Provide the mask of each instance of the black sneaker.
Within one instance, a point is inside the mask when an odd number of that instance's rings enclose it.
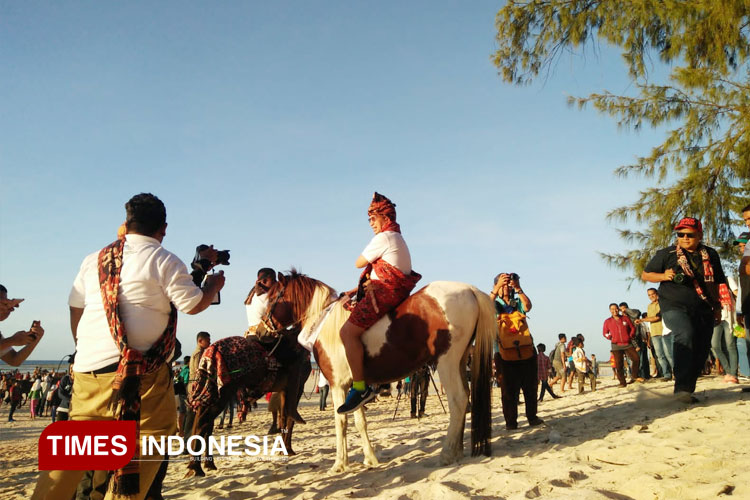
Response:
[[[342,405],[337,409],[337,413],[342,414],[347,414],[353,412],[377,397],[377,395],[369,386],[362,392],[352,388],[350,390],[343,405]]]

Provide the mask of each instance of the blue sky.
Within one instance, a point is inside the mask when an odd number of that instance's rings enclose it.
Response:
[[[604,48],[598,56],[565,56],[549,79],[521,88],[503,84],[490,60],[495,44],[494,18],[501,2],[136,2],[121,3],[1,1],[0,6],[0,96],[0,283],[27,302],[0,326],[7,335],[40,318],[48,333],[31,358],[52,360],[74,350],[68,324],[67,294],[83,257],[112,241],[130,195],[151,191],[166,202],[169,226],[164,245],[188,263],[200,242],[232,250],[222,304],[196,317],[180,316],[177,331],[187,353],[193,349],[196,331],[209,330],[215,338],[242,334],[246,327],[243,300],[259,267],[296,268],[341,290],[353,287],[359,274],[352,264],[372,236],[365,214],[373,191],[384,193],[398,205],[398,218],[423,284],[442,279],[468,282],[488,291],[497,272],[517,272],[534,304],[529,323],[536,340],[552,345],[558,332],[585,334],[589,351],[608,358],[608,344],[600,334],[610,301],[626,300],[641,309],[647,305],[646,287],[637,284],[627,291],[626,274],[607,267],[596,252],[624,249],[604,213],[635,198],[644,181],[615,179],[611,172],[659,142],[660,134],[646,130],[638,134],[619,131],[612,119],[567,106],[566,97],[606,89],[616,92],[632,91],[618,54]]]

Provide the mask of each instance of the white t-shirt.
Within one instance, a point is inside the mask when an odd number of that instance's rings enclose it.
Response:
[[[260,324],[266,311],[269,301],[267,292],[261,295],[254,295],[249,305],[246,305],[246,310],[248,322],[248,326],[251,327],[256,326]]]
[[[184,263],[176,256],[162,247],[159,241],[151,237],[127,233],[123,253],[123,262],[118,296],[121,316],[126,330],[128,341],[131,347],[143,352],[147,351],[166,329],[172,302],[179,311],[189,312],[202,300],[202,291],[193,282]],[[97,265],[98,250],[84,259],[69,296],[69,306],[84,309],[77,331],[77,352],[74,370],[78,372],[92,371],[119,361],[120,354],[111,334],[106,318],[99,285]]]
[[[405,241],[400,233],[392,231],[377,233],[362,252],[362,256],[371,263],[381,258],[398,269],[406,275],[410,274],[412,270],[410,253]],[[372,274],[373,279],[377,279],[377,275],[374,271]]]

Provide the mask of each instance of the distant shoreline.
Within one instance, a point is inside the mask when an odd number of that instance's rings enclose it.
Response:
[[[27,360],[17,367],[9,365],[7,363],[0,361],[0,371],[5,372],[18,370],[22,373],[31,373],[38,367],[48,370],[56,370],[59,364],[61,370],[67,370],[67,360]]]

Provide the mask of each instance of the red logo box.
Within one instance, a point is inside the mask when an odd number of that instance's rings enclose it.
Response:
[[[116,470],[127,464],[134,457],[136,446],[136,423],[132,421],[62,421],[53,423],[44,429],[39,439],[38,454],[39,470]]]

